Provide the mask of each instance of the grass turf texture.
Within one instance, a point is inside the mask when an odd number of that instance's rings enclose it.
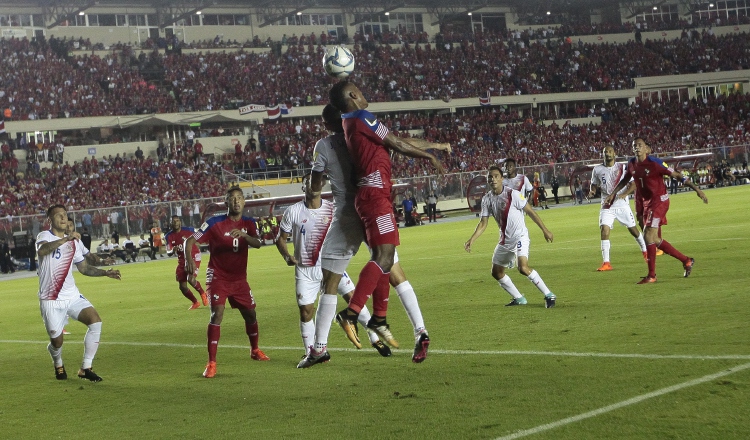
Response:
[[[274,439],[314,434],[323,438],[497,438],[562,420],[559,426],[528,436],[537,439],[582,439],[746,438],[750,392],[750,369],[709,380],[578,421],[565,419],[750,363],[746,296],[749,186],[707,191],[710,204],[705,206],[692,192],[674,196],[664,237],[697,262],[691,278],[683,279],[681,263],[668,256],[657,257],[657,284],[635,286],[647,268],[632,237],[620,225],[611,232],[613,272],[596,273],[600,260],[597,204],[539,211],[556,240],[546,244],[538,228],[528,220],[532,240],[530,262],[558,297],[556,309],[545,309],[542,294],[515,270],[509,275],[529,300],[528,306],[503,308],[510,298],[490,276],[490,260],[498,229],[492,224],[467,255],[462,245],[476,227],[476,217],[401,230],[400,260],[418,295],[432,341],[428,359],[420,365],[411,364],[412,329],[394,291],[388,320],[403,348],[386,360],[368,346],[357,352],[334,323],[329,338],[332,362],[305,370],[294,368],[302,354],[292,268],[287,268],[273,246],[251,251],[249,277],[258,305],[261,346],[272,359],[269,363],[250,361],[248,343],[239,313],[227,310],[222,327],[216,379],[201,378],[206,359],[205,338],[208,308],[190,311],[174,280],[175,259],[118,266],[123,275],[122,281],[74,275],[81,291],[93,302],[104,321],[102,342],[93,368],[105,381],[96,385],[74,377],[81,361],[84,326],[71,321],[63,353],[70,380],[56,382],[36,299],[37,278],[0,282],[3,312],[0,316],[0,366],[5,373],[0,410],[2,438],[236,438],[247,433]],[[354,279],[367,258],[363,251],[351,265]]]

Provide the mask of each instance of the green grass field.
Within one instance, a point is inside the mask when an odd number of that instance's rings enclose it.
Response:
[[[682,278],[682,264],[666,255],[657,258],[658,284],[639,286],[634,284],[647,270],[636,243],[622,226],[612,232],[612,272],[595,272],[601,261],[596,204],[539,212],[556,239],[546,244],[538,228],[528,221],[532,241],[530,263],[558,297],[557,308],[545,310],[542,295],[516,271],[509,274],[529,300],[528,306],[506,308],[509,297],[490,276],[490,257],[497,239],[497,226],[491,225],[468,255],[462,248],[478,219],[440,223],[401,230],[400,260],[419,297],[432,342],[428,360],[418,365],[411,363],[411,327],[394,292],[389,317],[394,335],[403,343],[391,358],[381,358],[373,349],[354,350],[340,329],[334,325],[329,341],[331,362],[301,371],[294,367],[302,354],[292,268],[286,267],[273,245],[250,253],[249,279],[258,304],[261,346],[272,360],[264,363],[251,361],[240,315],[234,311],[224,316],[216,379],[201,378],[206,359],[205,339],[208,309],[190,311],[174,280],[175,259],[119,266],[123,281],[75,275],[79,288],[94,304],[104,320],[102,343],[93,367],[105,380],[95,385],[74,377],[81,359],[84,326],[71,321],[63,354],[71,380],[56,382],[38,309],[36,278],[0,282],[0,366],[5,374],[0,401],[0,437],[10,439],[185,438],[206,439],[252,437],[491,439],[502,438],[577,439],[749,439],[750,360],[747,289],[749,186],[706,191],[711,204],[703,205],[693,192],[674,196],[664,237],[697,261],[692,277]],[[361,253],[351,266],[354,278],[366,259]]]

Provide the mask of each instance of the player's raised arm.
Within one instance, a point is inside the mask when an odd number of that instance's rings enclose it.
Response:
[[[465,242],[464,247],[467,252],[471,253],[471,247],[474,241],[486,230],[488,223],[488,217],[481,217],[479,222],[476,227],[474,232],[468,241]]]
[[[523,210],[528,216],[530,218],[537,224],[542,231],[546,241],[551,243],[554,239],[552,232],[547,229],[542,220],[539,216],[528,203],[524,206]]]
[[[384,145],[388,148],[406,156],[425,159],[429,160],[435,169],[438,175],[443,175],[444,171],[443,167],[439,160],[433,155],[424,150],[430,148],[443,149],[442,144],[434,144],[420,139],[420,145],[426,149],[419,148],[411,143],[416,139],[411,139],[401,138],[389,132],[383,141]]]

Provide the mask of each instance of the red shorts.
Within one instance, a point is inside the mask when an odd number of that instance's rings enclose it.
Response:
[[[374,247],[385,244],[391,244],[396,246],[400,244],[399,239],[398,228],[395,217],[393,213],[393,207],[390,197],[384,197],[381,193],[383,189],[371,188],[360,188],[355,199],[355,207],[364,225],[367,243],[370,247]]]
[[[187,272],[186,272],[184,264],[178,264],[176,270],[176,282],[187,282],[188,280]],[[193,275],[197,278],[198,276],[201,261],[195,261],[195,270]]]
[[[231,282],[218,280],[213,280],[210,284],[207,281],[206,290],[210,305],[225,305],[227,300],[232,308],[239,309],[255,309],[256,304],[247,280],[243,280]]]
[[[644,228],[651,225],[646,224],[644,220],[644,214],[643,203],[641,199],[636,197],[635,199],[636,211],[636,216],[637,220],[643,229]],[[668,208],[669,200],[666,200],[667,208],[663,214],[660,218],[659,225],[664,225],[668,224],[666,215],[666,211]]]
[[[669,198],[666,201],[652,202],[645,204],[642,209],[641,217],[644,227],[658,228],[662,225],[667,225],[667,220],[666,215],[669,208]]]

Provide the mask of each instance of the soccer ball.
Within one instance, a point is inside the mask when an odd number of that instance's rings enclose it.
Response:
[[[342,46],[335,46],[327,48],[323,58],[323,67],[327,74],[339,79],[343,79],[349,76],[354,69],[354,57],[351,51]]]

